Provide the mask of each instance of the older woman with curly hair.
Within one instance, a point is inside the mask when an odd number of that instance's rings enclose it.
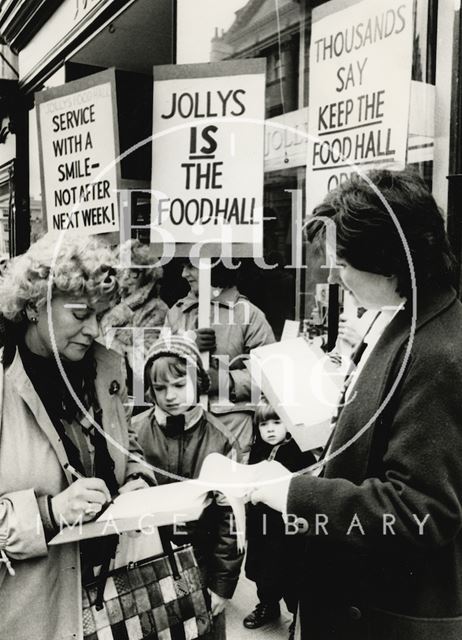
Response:
[[[95,239],[72,236],[62,239],[45,236],[12,263],[0,284],[0,311],[8,322],[0,379],[3,383],[0,440],[0,636],[14,640],[26,638],[45,640],[64,638],[82,638],[82,611],[81,584],[93,578],[95,567],[114,551],[116,540],[49,546],[48,542],[63,525],[73,525],[93,519],[116,492],[142,488],[155,479],[143,463],[141,451],[126,419],[124,377],[120,357],[94,341],[99,332],[99,320],[119,294],[111,250]]]

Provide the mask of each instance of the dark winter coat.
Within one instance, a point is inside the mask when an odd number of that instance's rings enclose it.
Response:
[[[207,455],[214,452],[239,459],[239,450],[234,438],[220,422],[206,411],[198,422],[179,435],[169,435],[166,429],[158,424],[154,415],[154,408],[135,417],[133,423],[146,459],[153,466],[185,479],[193,479],[198,477],[204,460]],[[214,501],[203,512],[198,521],[185,525],[188,535],[178,535],[177,544],[184,544],[189,541],[193,544],[197,560],[205,576],[207,586],[215,593],[226,598],[231,598],[237,584],[243,557],[237,550],[235,528],[232,524],[232,511],[230,507],[221,505]],[[156,477],[158,484],[168,484],[176,480],[158,471]]]
[[[385,330],[357,380],[354,398],[341,412],[332,445],[333,453],[346,444],[345,449],[327,463],[323,477],[299,476],[291,481],[287,509],[309,523],[304,575],[306,579],[301,602],[302,637],[312,640],[454,640],[462,638],[462,307],[453,290],[425,292],[419,287],[416,336],[409,342],[412,323],[410,305],[397,314]],[[316,525],[316,514],[326,525],[326,532]],[[391,397],[382,412],[377,412],[391,392]],[[420,535],[417,519],[421,522],[428,516]],[[392,532],[383,522],[392,523]],[[410,345],[409,359],[405,351]]]
[[[297,565],[303,550],[303,538],[296,535],[293,523],[286,526],[280,513],[261,503],[255,505],[249,504],[247,510],[247,538],[248,542],[245,569],[247,578],[256,583],[259,597],[268,597],[274,602],[284,598],[289,609],[295,611],[296,598],[299,573]],[[282,443],[274,446],[261,441],[257,433],[257,440],[252,448],[249,463],[253,464],[269,459],[276,460],[293,472],[305,469],[315,462],[312,452],[302,452],[294,440],[290,438]]]

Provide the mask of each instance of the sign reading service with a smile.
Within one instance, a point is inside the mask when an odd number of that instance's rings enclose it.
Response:
[[[119,215],[117,199],[117,191],[120,180],[120,168],[116,160],[118,153],[118,136],[114,70],[107,70],[36,94],[37,112],[41,163],[40,163],[43,200],[48,230],[95,234],[119,231]]]
[[[217,255],[217,246],[227,244],[241,248],[236,253],[251,255],[251,247],[262,243],[263,158],[264,152],[265,60],[246,60],[207,64],[159,66],[154,68],[154,98],[151,233],[152,243],[173,242],[180,244],[208,246],[210,255]]]

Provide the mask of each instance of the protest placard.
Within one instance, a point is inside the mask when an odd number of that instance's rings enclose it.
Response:
[[[181,245],[200,245],[204,250],[200,255],[221,256],[223,244],[232,245],[234,255],[255,255],[255,245],[261,248],[263,229],[262,219],[265,95],[265,60],[259,59],[241,61],[231,61],[211,64],[167,65],[154,68],[154,97],[151,234],[153,244],[169,238],[175,242],[177,256],[181,254]],[[159,229],[168,235],[159,235]]]
[[[310,55],[310,80],[309,84],[310,106],[308,155],[307,164],[307,214],[311,213],[314,207],[322,201],[325,195],[358,169],[368,170],[378,166],[401,169],[405,166],[409,115],[413,37],[412,0],[391,0],[385,3],[380,0],[366,0],[346,3],[333,0],[313,10]]]
[[[114,70],[108,70],[56,88],[48,89],[36,94],[42,192],[48,230],[93,234],[116,231],[120,228],[117,201],[117,190],[119,182],[118,143],[118,134]]]

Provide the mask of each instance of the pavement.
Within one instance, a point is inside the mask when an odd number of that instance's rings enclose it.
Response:
[[[243,575],[241,575],[236,591],[232,599],[228,604],[226,610],[226,618],[227,640],[257,640],[261,639],[282,640],[287,640],[289,632],[288,630],[292,617],[287,610],[281,600],[281,618],[259,629],[251,630],[245,628],[242,622],[244,617],[253,610],[257,602],[256,591],[254,583],[250,581]]]

